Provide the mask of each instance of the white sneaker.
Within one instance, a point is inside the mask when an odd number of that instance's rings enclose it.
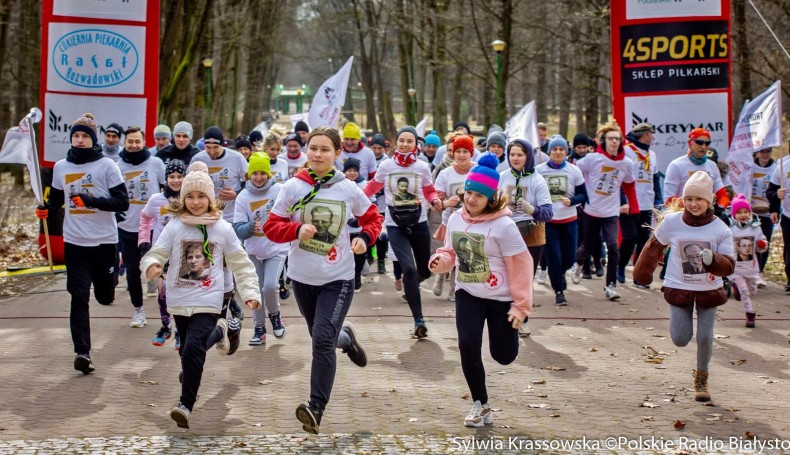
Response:
[[[143,306],[138,309],[136,308],[130,323],[130,327],[137,328],[141,328],[148,324],[145,316],[145,312]]]
[[[481,404],[479,400],[475,400],[472,409],[466,417],[464,421],[464,426],[479,428],[487,424],[490,425],[493,421],[493,414],[488,404]]]
[[[621,297],[620,296],[617,292],[614,284],[609,284],[604,288],[605,292],[605,298],[612,301],[617,300]]]
[[[530,337],[531,333],[530,329],[528,328],[528,324],[529,323],[525,322],[520,325],[518,332],[519,337],[523,338]]]
[[[229,328],[228,321],[224,318],[219,318],[216,325],[223,330],[223,335],[221,339],[215,345],[217,350],[221,353],[227,355],[230,349],[230,342],[228,338],[228,334]]]
[[[146,298],[158,297],[158,284],[156,280],[147,280],[146,285],[147,286],[146,291]]]
[[[766,281],[765,281],[763,276],[762,273],[758,275],[755,281],[757,287],[761,289],[766,287],[767,285]]]
[[[574,263],[571,269],[572,281],[574,284],[578,284],[581,282],[582,278],[582,267],[580,266],[576,263]]]
[[[432,291],[435,296],[441,296],[443,289],[443,284],[445,279],[445,275],[443,274],[439,274],[435,276],[435,280],[432,287]]]
[[[537,279],[537,283],[541,285],[545,285],[546,284],[547,274],[547,270],[539,269],[538,270]]]

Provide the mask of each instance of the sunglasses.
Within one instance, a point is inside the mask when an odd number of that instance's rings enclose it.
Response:
[[[703,146],[709,146],[711,143],[711,141],[706,141],[697,139],[697,140],[692,141],[698,145]]]

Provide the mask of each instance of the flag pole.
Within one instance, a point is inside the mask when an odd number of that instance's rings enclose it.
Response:
[[[34,122],[37,112],[41,112],[37,108],[33,108],[29,114],[26,117],[27,124],[31,139],[33,151],[33,159],[35,170],[37,177],[33,183],[37,186],[36,194],[42,195],[42,199],[43,199],[43,192],[41,186],[41,173],[34,127]],[[54,275],[54,271],[50,238],[48,230],[48,220],[43,218],[42,223],[44,230],[46,250],[50,274]],[[38,203],[42,205],[44,201],[39,199]]]

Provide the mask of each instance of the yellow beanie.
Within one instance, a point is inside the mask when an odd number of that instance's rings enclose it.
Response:
[[[351,121],[350,123],[346,124],[343,130],[343,139],[352,139],[361,140],[361,134],[360,127]]]
[[[264,153],[256,152],[250,156],[248,166],[248,175],[251,175],[255,172],[263,172],[271,177],[270,162],[269,156]]]

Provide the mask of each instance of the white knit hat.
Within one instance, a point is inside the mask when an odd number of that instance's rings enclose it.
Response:
[[[712,188],[712,180],[708,174],[704,171],[696,171],[687,181],[683,189],[683,198],[690,196],[698,197],[707,200],[709,204],[713,205],[714,194]],[[182,188],[182,194],[183,192],[183,186]]]
[[[192,170],[186,176],[183,181],[180,193],[180,198],[183,205],[187,194],[193,191],[197,191],[205,194],[213,205],[215,200],[214,185],[210,176],[201,170]]]

